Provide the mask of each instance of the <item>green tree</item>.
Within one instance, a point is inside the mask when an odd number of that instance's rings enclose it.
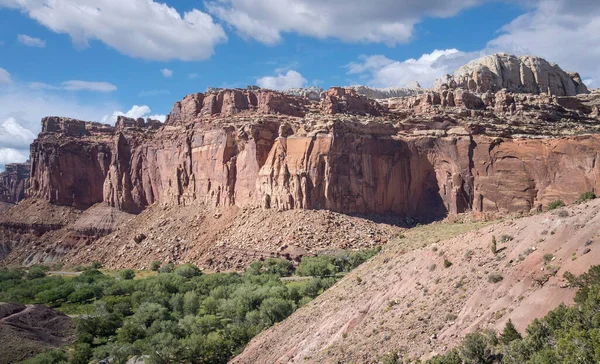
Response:
[[[283,299],[271,297],[264,300],[260,306],[260,314],[263,321],[269,325],[276,323],[281,321],[290,315],[294,311],[294,307],[292,303]]]
[[[177,268],[172,272],[183,277],[188,278],[188,279],[193,277],[202,275],[202,274],[201,270],[197,267],[191,264],[185,264]]]
[[[66,364],[68,361],[68,356],[66,352],[62,350],[58,349],[54,349],[37,355],[30,359],[23,361],[22,364]]]
[[[161,267],[162,263],[159,261],[153,261],[151,264],[151,270],[154,271],[159,271],[159,270]]]
[[[503,344],[507,345],[511,343],[512,341],[517,340],[522,340],[522,336],[521,335],[516,329],[512,321],[512,320],[509,319],[505,326],[501,335],[500,336],[500,340]]]
[[[324,277],[331,276],[335,271],[335,266],[331,262],[329,257],[325,256],[320,256],[314,257],[306,256],[302,258],[300,265],[296,268],[296,273],[300,276],[305,276]]]
[[[189,291],[184,294],[183,301],[183,311],[185,315],[195,315],[198,313],[199,305],[200,307],[199,297],[197,293],[193,291]]]
[[[134,279],[135,275],[135,271],[132,269],[124,269],[119,272],[120,277],[125,280],[130,280]]]
[[[92,347],[89,343],[85,343],[79,342],[74,345],[73,349],[73,353],[69,364],[85,364],[89,363],[93,353]]]
[[[489,364],[493,363],[493,358],[490,357],[491,353],[488,347],[486,338],[483,334],[479,333],[470,333],[465,336],[461,349],[461,356],[466,364]]]
[[[32,266],[28,271],[26,275],[26,278],[30,280],[35,279],[43,278],[46,277],[46,272],[49,270],[45,267],[39,266]]]

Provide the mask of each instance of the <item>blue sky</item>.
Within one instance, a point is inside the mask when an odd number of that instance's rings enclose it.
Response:
[[[111,122],[119,115],[164,117],[175,102],[187,94],[203,91],[208,87],[243,87],[254,84],[277,89],[315,85],[325,88],[336,85],[366,84],[375,87],[404,86],[416,80],[428,88],[436,78],[481,55],[502,51],[519,54],[535,54],[556,62],[565,69],[579,71],[590,87],[598,87],[596,79],[600,80],[600,5],[584,0],[497,1],[475,0],[371,0],[217,0],[195,1],[171,0],[165,4],[149,0],[97,0],[91,3],[87,0],[0,0],[0,92],[0,164],[27,159],[29,144],[39,131],[41,117],[48,114]]]

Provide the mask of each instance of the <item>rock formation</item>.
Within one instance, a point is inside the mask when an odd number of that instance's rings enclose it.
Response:
[[[186,205],[200,202],[213,206],[258,206],[280,210],[297,209],[326,209],[344,213],[375,213],[428,218],[467,211],[525,211],[543,206],[555,198],[573,202],[582,191],[597,190],[598,171],[594,162],[600,146],[600,137],[592,135],[555,139],[539,138],[597,131],[598,122],[588,101],[576,98],[513,94],[505,90],[480,96],[463,89],[432,91],[416,96],[388,100],[382,105],[350,89],[332,88],[317,102],[270,91],[222,90],[208,94],[193,94],[176,103],[165,124],[121,117],[113,127],[60,118],[45,118],[41,135],[32,145],[32,170],[30,195],[56,204],[85,208],[101,202],[126,212],[138,213],[151,204]]]
[[[506,89],[510,92],[521,93],[539,94],[543,93],[558,96],[571,96],[589,92],[576,73],[569,74],[563,71],[558,65],[550,63],[540,57],[526,56],[515,56],[501,53],[487,56],[477,59],[460,68],[452,75],[447,75],[437,81],[434,89],[439,90],[461,88],[477,93],[496,92],[502,89]]]
[[[409,87],[400,87],[378,88],[374,88],[360,85],[347,87],[354,90],[359,94],[367,97],[373,99],[385,99],[401,97],[413,96],[421,94],[427,91],[421,87],[416,81],[414,84]]]
[[[41,133],[31,146],[31,174],[27,196],[45,201],[52,206],[64,206],[77,213],[96,205],[71,231],[61,235],[64,241],[89,241],[112,232],[131,215],[116,212],[139,214],[150,206],[185,207],[200,205],[209,209],[229,208],[284,210],[327,210],[347,214],[374,214],[408,218],[432,219],[463,212],[526,212],[543,209],[553,200],[575,201],[582,192],[600,190],[600,170],[596,161],[600,147],[600,92],[566,97],[586,88],[576,75],[570,76],[541,59],[496,55],[461,68],[446,86],[403,97],[372,100],[353,88],[334,87],[318,97],[298,96],[252,87],[245,89],[212,89],[208,92],[189,95],[175,104],[164,125],[157,121],[120,117],[114,126],[56,117],[43,118]],[[14,231],[27,231],[26,222],[0,219],[0,226],[8,229],[8,241],[15,242]],[[31,231],[38,235],[72,226],[72,218],[54,226],[41,225]],[[11,211],[11,217],[24,214],[28,204]],[[112,211],[103,220],[100,205]],[[550,86],[552,95],[539,91]]]
[[[28,188],[30,168],[30,163],[15,163],[5,165],[5,171],[0,173],[0,202],[16,203],[24,199],[26,195],[26,191]]]

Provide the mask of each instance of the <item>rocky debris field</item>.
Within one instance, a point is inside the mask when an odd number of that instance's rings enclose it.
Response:
[[[121,268],[126,267],[149,268],[152,261],[157,260],[166,263],[193,263],[207,270],[216,271],[242,270],[254,261],[270,257],[282,257],[297,261],[304,255],[313,255],[320,252],[341,249],[360,250],[384,245],[405,228],[384,221],[378,222],[362,217],[354,217],[328,211],[297,210],[278,212],[269,210],[232,208],[209,210],[202,206],[168,207],[153,206],[117,229],[112,233],[91,244],[74,247],[63,259],[71,264],[88,264],[95,260],[102,262],[107,268]]]

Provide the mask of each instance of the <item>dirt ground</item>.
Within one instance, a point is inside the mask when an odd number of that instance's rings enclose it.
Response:
[[[499,331],[510,318],[521,333],[534,318],[541,317],[561,303],[571,303],[574,291],[565,284],[563,274],[568,271],[578,275],[600,261],[600,200],[519,219],[507,219],[487,226],[483,223],[437,223],[410,230],[387,245],[381,253],[352,272],[326,292],[282,322],[255,337],[232,363],[375,363],[385,354],[397,352],[404,358],[428,358],[437,353],[443,353],[458,344],[464,335],[475,330],[489,328]],[[499,250],[495,255],[490,248],[495,236]]]
[[[48,350],[70,344],[75,340],[75,326],[73,320],[67,316],[43,305],[23,305],[7,303],[0,303],[0,364],[16,363]]]

